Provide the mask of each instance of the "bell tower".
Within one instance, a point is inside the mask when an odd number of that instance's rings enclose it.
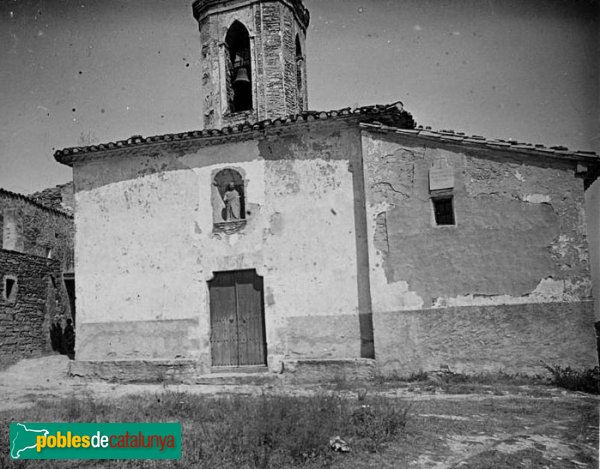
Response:
[[[307,95],[305,49],[306,32],[309,22],[309,13],[300,0],[196,0],[193,5],[194,16],[199,24],[201,43],[201,80],[204,114],[204,128],[218,128],[242,123],[246,121],[253,122],[296,114],[307,110]]]

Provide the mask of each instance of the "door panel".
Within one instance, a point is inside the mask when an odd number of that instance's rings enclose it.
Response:
[[[235,281],[233,273],[226,272],[214,278],[210,285],[211,332],[211,340],[212,366],[235,366],[238,362],[237,335],[236,306]]]
[[[253,271],[243,271],[238,273],[236,285],[238,301],[238,332],[240,365],[260,365],[265,363],[264,330],[262,295],[262,279],[256,275]]]
[[[215,273],[214,279],[209,283],[211,316],[211,349],[213,366],[233,366],[262,365],[266,364],[266,351],[264,317],[263,280],[254,270]]]

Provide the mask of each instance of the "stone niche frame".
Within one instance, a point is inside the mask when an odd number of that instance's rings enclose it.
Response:
[[[243,230],[247,223],[248,189],[248,180],[245,172],[242,168],[229,166],[216,169],[211,172],[211,200],[213,220],[213,233],[220,233],[229,235],[237,233]],[[216,205],[217,200],[216,197],[218,196],[221,203],[224,203],[215,180],[218,174],[226,170],[233,171],[239,174],[243,185],[243,203],[240,209],[240,215],[244,216],[238,220],[229,221],[223,220],[219,212],[222,208]]]

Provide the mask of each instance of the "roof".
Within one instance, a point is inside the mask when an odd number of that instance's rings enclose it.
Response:
[[[409,136],[424,140],[456,144],[468,148],[476,147],[489,149],[510,151],[512,153],[523,153],[556,158],[600,163],[600,160],[595,152],[591,151],[572,151],[565,147],[561,146],[546,147],[540,144],[532,144],[520,142],[514,140],[488,139],[482,136],[474,135],[470,136],[460,132],[456,132],[452,130],[445,130],[435,131],[428,127],[419,126],[413,129],[404,129],[386,125],[379,123],[360,123],[361,127],[368,130],[379,132],[387,132]]]
[[[55,214],[64,216],[69,218],[73,218],[72,214],[65,211],[47,206],[37,201],[30,197],[26,196],[22,194],[16,193],[0,188],[0,197],[7,197],[12,199],[21,200],[25,202],[35,206],[41,209],[51,212]]]
[[[173,134],[167,134],[148,137],[137,135],[125,140],[83,147],[72,147],[56,151],[54,157],[58,162],[68,165],[91,158],[96,154],[130,148],[134,148],[170,142],[200,141],[206,145],[212,145],[235,140],[255,138],[259,132],[264,133],[270,130],[276,130],[309,122],[324,122],[346,120],[358,122],[363,128],[374,131],[389,132],[411,136],[423,140],[450,143],[467,147],[475,147],[530,154],[541,156],[599,163],[598,154],[590,151],[573,151],[561,146],[548,147],[538,144],[528,144],[512,140],[490,139],[475,135],[470,136],[450,130],[433,131],[430,127],[416,127],[411,114],[405,111],[401,102],[391,104],[367,106],[354,109],[347,108],[325,112],[309,111],[283,118],[269,119],[254,123],[246,122],[242,124],[219,129],[199,130]]]
[[[392,104],[367,106],[354,109],[347,108],[325,112],[315,111],[308,111],[282,118],[268,119],[254,123],[246,122],[242,124],[217,129],[197,130],[174,134],[166,134],[148,137],[137,135],[133,136],[126,140],[82,147],[74,147],[58,150],[54,153],[54,157],[58,162],[69,165],[76,161],[81,161],[98,153],[129,148],[133,148],[169,142],[202,141],[209,145],[247,138],[253,138],[257,132],[264,132],[316,121],[352,120],[350,121],[371,122],[376,121],[393,125],[398,128],[414,128],[415,124],[411,114],[405,111],[401,102],[397,102]]]

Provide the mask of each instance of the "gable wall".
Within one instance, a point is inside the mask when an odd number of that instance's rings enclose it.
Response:
[[[282,357],[360,357],[361,347],[356,252],[354,178],[350,163],[360,155],[360,139],[356,129],[321,126],[271,138],[199,148],[162,145],[138,150],[136,154],[74,165],[77,239],[78,358],[83,360],[192,358],[210,366],[210,325],[208,283],[215,271],[255,269],[264,277],[266,329],[269,364],[274,368]],[[234,168],[245,176],[247,195],[247,226],[238,234],[213,233],[212,178],[219,169]]]

